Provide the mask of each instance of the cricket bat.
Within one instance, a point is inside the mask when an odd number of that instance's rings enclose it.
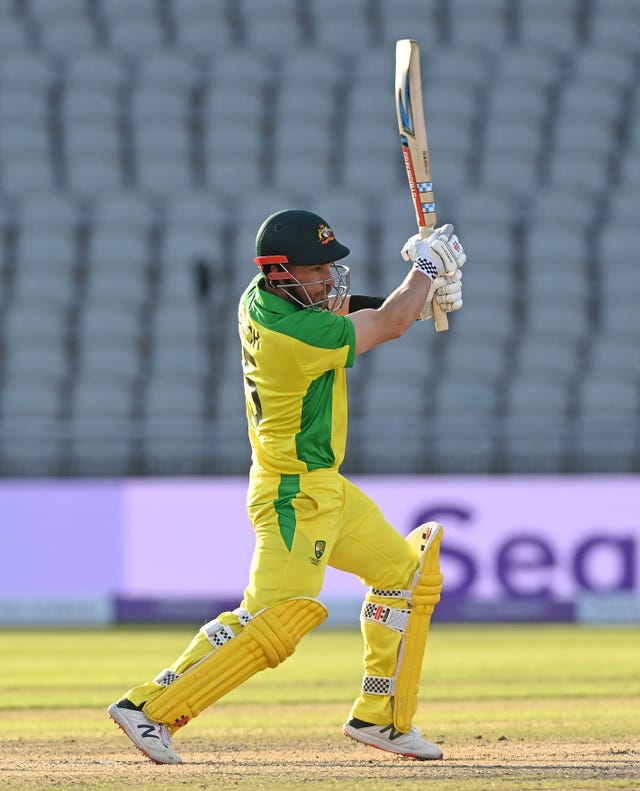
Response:
[[[418,231],[422,238],[428,237],[437,224],[437,219],[433,189],[422,94],[419,44],[410,38],[396,41],[395,95],[398,126],[406,171],[417,220]],[[434,300],[432,304],[435,327],[438,332],[448,330],[448,320],[446,314]]]

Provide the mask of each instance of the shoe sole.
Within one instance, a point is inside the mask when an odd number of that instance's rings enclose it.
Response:
[[[139,745],[136,742],[131,736],[123,725],[118,721],[117,717],[112,710],[113,709],[117,710],[116,704],[112,704],[107,710],[109,716],[113,722],[131,742],[139,752],[143,754],[150,761],[157,765],[176,765],[176,764],[159,760],[155,758],[146,751]],[[177,763],[181,763],[181,759],[180,761]]]
[[[344,736],[359,745],[366,747],[371,747],[390,754],[415,760],[426,761],[443,760],[443,753],[439,756],[422,756],[409,752],[401,752],[385,748],[385,747],[358,739],[343,729]]]

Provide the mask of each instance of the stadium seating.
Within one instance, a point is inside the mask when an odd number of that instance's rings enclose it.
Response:
[[[547,472],[640,471],[640,270],[635,264],[640,186],[640,13],[637,0],[393,0],[135,0],[5,0],[0,8],[0,476],[242,473],[249,465],[235,318],[237,298],[256,270],[252,261],[255,230],[268,213],[300,205],[326,216],[350,249],[353,292],[386,295],[401,278],[400,248],[415,226],[397,139],[393,107],[393,45],[400,36],[424,41],[422,67],[439,220],[455,222],[468,252],[464,310],[451,317],[449,334],[436,336],[431,325],[416,325],[403,340],[365,354],[350,373],[352,431],[346,466],[350,472]]]

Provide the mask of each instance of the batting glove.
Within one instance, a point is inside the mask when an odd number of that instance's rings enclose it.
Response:
[[[434,230],[428,238],[424,239],[418,234],[413,236],[406,242],[401,251],[402,259],[412,262],[414,267],[428,276],[434,281],[441,277],[451,278],[454,272],[463,266],[466,261],[466,255],[463,247],[456,235],[452,224],[446,224]]]
[[[445,284],[435,289],[433,299],[429,299],[425,304],[418,319],[425,320],[432,318],[433,314],[432,303],[434,299],[441,306],[443,311],[447,313],[456,311],[461,309],[463,305],[462,292],[462,271],[459,269],[453,273],[450,280],[445,280]]]

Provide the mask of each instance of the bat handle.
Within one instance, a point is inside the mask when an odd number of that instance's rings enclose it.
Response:
[[[447,315],[439,304],[435,300],[435,294],[432,304],[432,308],[435,328],[437,332],[447,331],[449,327],[448,319]],[[434,229],[435,225],[431,225],[429,226],[419,226],[419,233],[422,238],[427,238]]]
[[[437,332],[447,331],[449,329],[449,325],[447,315],[443,310],[440,304],[435,302],[435,295],[432,303],[432,307],[435,327]]]

